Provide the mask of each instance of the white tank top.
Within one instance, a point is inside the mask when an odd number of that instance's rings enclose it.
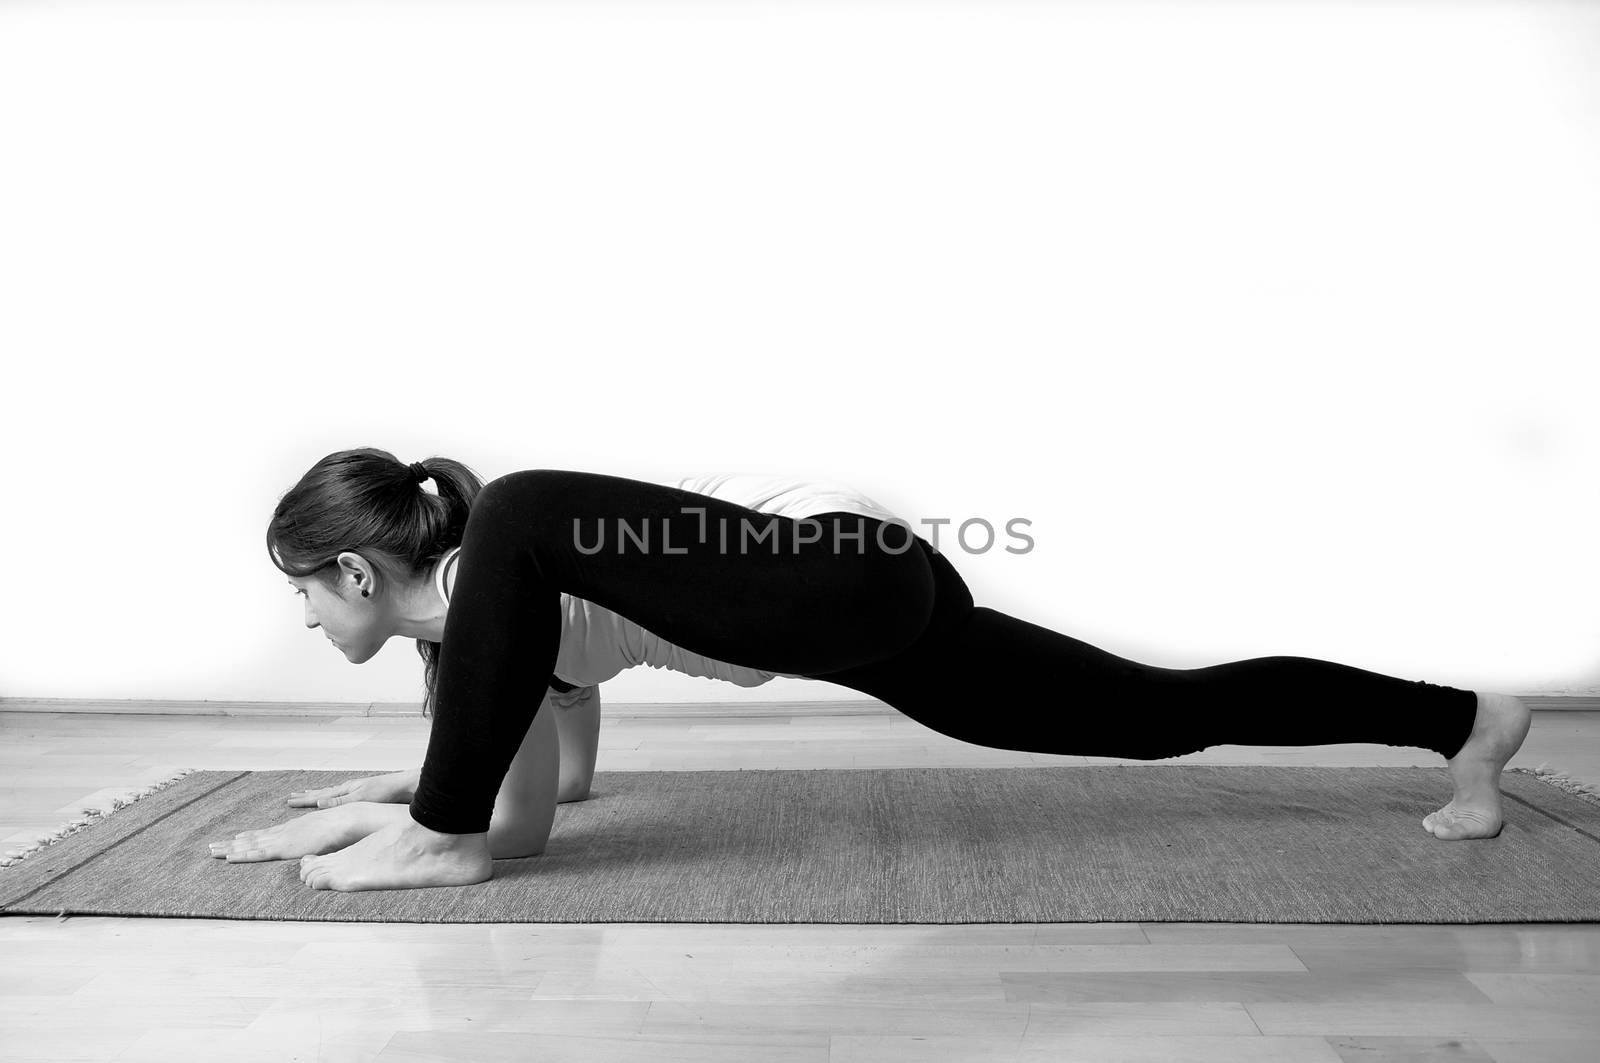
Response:
[[[560,646],[554,672],[556,678],[572,686],[590,686],[609,680],[624,670],[642,664],[690,675],[723,680],[744,687],[760,686],[775,677],[806,678],[797,675],[752,669],[696,654],[664,640],[617,613],[563,592],[560,597],[563,616]],[[760,512],[797,519],[829,512],[849,512],[886,521],[898,520],[890,511],[854,489],[838,482],[746,474],[725,474],[682,478],[662,484],[729,501]],[[435,580],[441,599],[450,604],[445,575],[457,560],[459,546],[446,552],[435,567]]]

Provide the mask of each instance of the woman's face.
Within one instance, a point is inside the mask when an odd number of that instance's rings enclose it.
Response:
[[[374,656],[392,633],[383,627],[381,612],[375,601],[361,596],[360,589],[372,587],[371,570],[355,554],[341,554],[338,570],[339,580],[337,590],[314,577],[288,577],[289,583],[304,600],[304,623],[309,628],[320,628],[340,652],[352,663],[362,663]]]

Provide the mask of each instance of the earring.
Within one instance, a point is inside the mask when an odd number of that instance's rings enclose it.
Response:
[[[363,589],[361,593],[363,597],[368,597],[369,593],[367,590]]]

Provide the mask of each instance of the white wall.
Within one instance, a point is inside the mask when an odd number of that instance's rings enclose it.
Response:
[[[0,621],[0,697],[408,701],[419,696],[420,664],[408,639],[356,669],[311,630],[262,543],[276,498],[325,452],[360,445],[463,459],[487,478],[521,467],[579,468],[647,478],[719,470],[814,474],[848,480],[909,518],[1030,518],[1031,553],[951,554],[982,602],[1147,662],[1180,668],[1269,654],[1307,654],[1430,681],[1524,692],[1600,693],[1600,427],[1595,416],[1600,227],[1600,7],[1521,1],[1502,3],[1132,3],[10,4],[0,7],[0,319],[8,607]],[[609,700],[859,696],[824,684],[782,679],[755,691],[638,668],[607,687]]]

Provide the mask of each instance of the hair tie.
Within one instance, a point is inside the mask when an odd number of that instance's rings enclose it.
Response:
[[[412,475],[419,485],[424,481],[430,478],[433,475],[419,462],[413,462],[408,467]]]

